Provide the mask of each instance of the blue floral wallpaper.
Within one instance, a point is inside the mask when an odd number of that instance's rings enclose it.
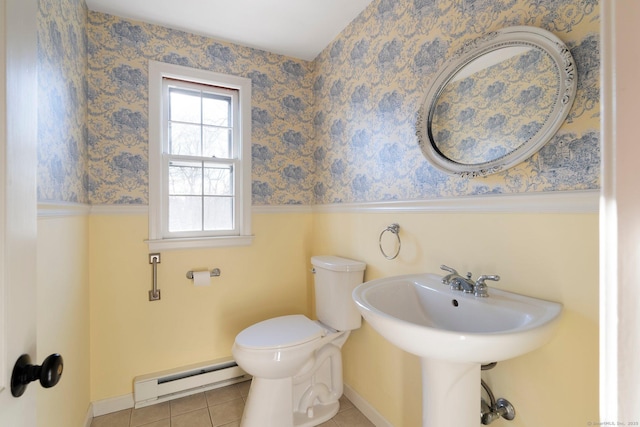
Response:
[[[492,193],[512,193],[593,189],[599,188],[599,0],[482,0],[444,1],[422,0],[374,0],[312,63],[195,35],[86,10],[83,0],[40,0],[40,28],[39,199],[97,204],[148,204],[148,104],[147,72],[149,59],[248,77],[253,81],[252,115],[253,205],[312,204],[419,199]],[[556,137],[531,159],[505,172],[482,178],[464,178],[443,174],[432,167],[421,154],[415,133],[416,116],[431,78],[447,56],[466,41],[487,32],[511,25],[533,25],[552,31],[569,46],[578,66],[578,93],[572,110]]]
[[[328,203],[424,199],[492,193],[512,193],[590,189],[599,189],[599,54],[598,50],[599,10],[598,0],[544,0],[528,1],[506,0],[444,1],[420,0],[375,0],[317,59],[315,90],[317,99],[316,124],[316,152],[317,172],[314,192],[316,203]],[[541,152],[520,165],[501,173],[482,178],[464,178],[439,172],[426,161],[418,147],[415,131],[416,117],[431,78],[448,56],[467,41],[497,29],[515,25],[530,25],[544,28],[554,33],[568,45],[577,63],[578,73],[578,89],[575,103],[565,123],[556,136]]]
[[[81,203],[89,203],[87,188],[87,82],[86,77],[87,55],[85,31],[87,10],[84,0],[39,0],[38,25],[38,125],[38,201],[61,201]]]
[[[250,78],[252,82],[252,118],[253,204],[311,204],[314,174],[313,71],[313,63],[281,56],[262,51],[230,44],[158,26],[125,20],[106,14],[90,12],[88,28],[89,82],[89,191],[92,204],[146,204],[148,200],[148,61],[152,60],[204,69]]]

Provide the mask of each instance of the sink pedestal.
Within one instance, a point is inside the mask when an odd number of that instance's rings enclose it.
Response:
[[[431,427],[453,426],[458,427],[479,427],[481,423],[480,415],[481,411],[481,365],[476,363],[469,363],[451,362],[425,358],[421,358],[423,395],[423,406],[422,427]]]

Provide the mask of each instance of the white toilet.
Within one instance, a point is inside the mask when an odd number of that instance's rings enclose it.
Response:
[[[309,427],[318,425],[333,417],[339,410],[339,399],[343,392],[341,349],[351,330],[361,327],[361,317],[351,297],[353,289],[363,281],[365,263],[335,256],[313,256],[311,260],[314,274],[317,321],[313,321],[302,315],[291,315],[278,317],[263,321],[248,327],[237,335],[232,351],[237,364],[253,377],[240,427]]]

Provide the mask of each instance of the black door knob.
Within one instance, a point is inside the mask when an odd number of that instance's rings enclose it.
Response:
[[[49,388],[55,386],[60,380],[63,370],[63,358],[58,354],[52,354],[45,359],[42,365],[32,365],[29,355],[23,354],[16,362],[13,369],[11,381],[11,392],[14,397],[20,397],[24,392],[28,384],[32,381],[39,380],[41,385],[45,388]]]

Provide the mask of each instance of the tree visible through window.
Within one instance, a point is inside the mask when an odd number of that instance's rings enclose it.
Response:
[[[168,194],[169,198],[168,231],[172,233],[224,230],[233,230],[234,226],[234,131],[233,127],[234,113],[237,103],[237,91],[191,84],[166,79],[165,84],[169,99],[167,127]]]

